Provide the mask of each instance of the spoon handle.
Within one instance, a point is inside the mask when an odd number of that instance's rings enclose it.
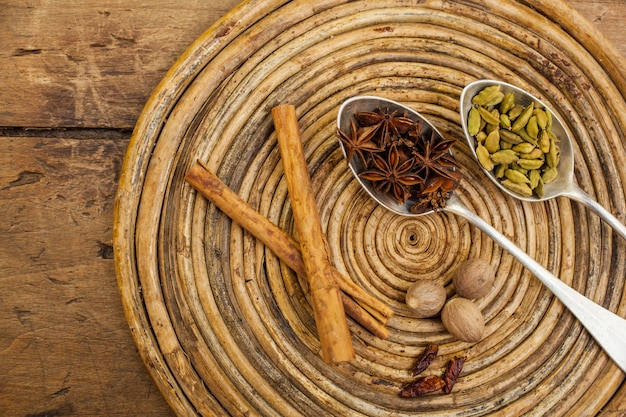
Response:
[[[498,231],[469,209],[454,196],[448,202],[445,210],[463,217],[490,237],[512,255],[541,281],[575,316],[622,371],[626,372],[626,320],[597,304],[573,289],[552,274]]]
[[[613,228],[622,238],[626,239],[626,226],[615,217],[614,215],[577,186],[573,185],[572,187],[565,195],[585,205],[593,211]]]

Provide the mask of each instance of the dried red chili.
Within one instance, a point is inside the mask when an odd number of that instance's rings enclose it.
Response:
[[[461,358],[454,357],[448,364],[447,368],[444,374],[443,378],[445,385],[443,388],[443,393],[449,394],[456,382],[463,368],[465,359],[464,357],[459,357]]]
[[[408,384],[402,389],[400,393],[400,397],[405,398],[412,398],[428,394],[442,389],[445,387],[445,383],[443,379],[436,375],[428,375],[417,379]]]
[[[412,373],[413,377],[418,375],[428,368],[433,361],[436,357],[438,352],[438,345],[429,344],[418,358],[416,363],[413,369]]]

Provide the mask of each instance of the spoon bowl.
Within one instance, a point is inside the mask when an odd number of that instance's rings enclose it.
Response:
[[[544,108],[549,109],[552,115],[552,131],[559,140],[558,144],[560,151],[560,160],[557,166],[558,175],[554,181],[545,184],[542,198],[535,195],[529,196],[524,196],[504,187],[492,171],[487,170],[479,164],[484,173],[505,193],[517,199],[533,202],[539,202],[561,196],[570,198],[580,202],[592,210],[612,227],[622,238],[626,239],[626,226],[602,206],[576,185],[574,181],[574,154],[570,132],[555,112],[550,109],[545,103],[531,94],[515,86],[504,82],[493,80],[478,80],[469,84],[463,89],[460,99],[460,112],[461,122],[467,143],[475,159],[479,160],[476,153],[476,139],[468,132],[468,114],[473,105],[472,98],[486,87],[499,84],[501,92],[505,93],[513,92],[516,98],[516,103],[525,106],[533,102],[540,104]]]
[[[543,283],[577,318],[621,369],[626,373],[626,320],[592,301],[560,280],[493,227],[472,211],[455,195],[453,191],[442,210],[463,217],[490,237],[513,256]],[[346,100],[340,107],[337,119],[337,128],[344,132],[350,132],[352,118],[356,112],[371,111],[382,109],[402,114],[406,112],[407,116],[415,121],[422,121],[422,129],[432,129],[437,135],[442,136],[431,123],[418,113],[410,108],[394,101],[374,96],[358,96]],[[433,210],[413,214],[410,209],[414,202],[410,200],[401,204],[376,189],[371,182],[358,176],[365,168],[359,157],[354,155],[348,163],[350,169],[361,186],[375,201],[396,214],[406,216],[422,216],[430,214]],[[574,183],[567,179],[567,175],[572,176],[573,163],[571,145],[562,147],[562,153],[570,154],[569,158],[562,156],[564,164],[561,169],[571,164],[572,169],[564,174],[560,181]],[[349,153],[340,139],[341,149],[345,158]]]
[[[422,122],[422,133],[429,133],[434,130],[437,136],[442,137],[440,133],[429,121],[416,111],[402,104],[381,97],[373,96],[358,96],[349,99],[344,102],[339,110],[337,122],[337,128],[345,132],[349,132],[351,128],[350,123],[350,119],[355,113],[368,111],[373,112],[379,109],[383,109],[400,114],[408,114],[411,119]],[[383,193],[376,189],[371,182],[360,177],[358,174],[366,169],[361,159],[355,154],[349,162],[349,167],[356,178],[367,193],[380,204],[396,214],[407,216],[420,216],[431,213],[433,210],[417,213],[411,212],[411,208],[416,201],[410,198],[403,203],[399,203],[392,197],[388,194]],[[344,158],[347,158],[348,152],[341,140],[340,143]]]

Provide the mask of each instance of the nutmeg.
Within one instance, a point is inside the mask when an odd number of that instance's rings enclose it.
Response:
[[[484,335],[485,329],[484,318],[479,308],[470,300],[461,297],[457,297],[449,300],[442,309],[441,317],[444,327],[454,336],[462,341],[473,343],[480,341]]]
[[[407,306],[416,314],[418,318],[424,318],[436,316],[440,312],[446,301],[446,291],[444,287],[441,283],[426,279],[417,281],[408,288],[405,299]]]
[[[495,278],[495,268],[486,261],[480,258],[473,258],[466,260],[459,265],[455,272],[453,279],[454,286],[457,293],[464,298],[473,299],[479,298],[487,294],[493,285]]]

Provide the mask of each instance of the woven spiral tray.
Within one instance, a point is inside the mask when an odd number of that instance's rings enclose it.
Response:
[[[353,179],[343,159],[335,135],[335,117],[342,101],[354,95],[374,94],[405,103],[430,119],[445,136],[460,139],[453,149],[465,176],[457,192],[464,202],[562,280],[614,312],[625,316],[626,243],[588,209],[563,197],[546,203],[522,203],[504,195],[480,172],[463,141],[458,110],[461,88],[477,78],[496,78],[526,89],[553,107],[573,132],[577,184],[626,222],[625,93],[624,60],[594,28],[563,1],[468,0],[464,1],[307,1],[253,0],[239,5],[200,37],[171,69],[144,109],[128,148],[118,192],[114,241],[119,285],[129,325],[146,366],[177,415],[358,416],[595,415],[612,403],[625,377],[577,321],[526,269],[477,229],[455,215],[440,213],[418,218],[402,218],[376,205]],[[270,110],[281,102],[296,105],[312,183],[335,267],[394,309],[389,338],[380,340],[349,319],[357,359],[335,367],[322,362],[310,304],[303,283],[267,249],[194,191],[183,178],[196,159],[202,161],[246,201],[281,228],[293,234],[293,220]],[[497,267],[495,288],[477,302],[486,319],[486,336],[476,344],[461,343],[444,330],[439,318],[416,319],[404,304],[404,292],[417,277],[441,281],[452,297],[451,274],[462,260],[479,256]],[[453,393],[401,400],[398,389],[412,379],[409,372],[417,356],[429,342],[440,346],[440,354],[427,373],[440,373],[451,356],[464,355],[467,363]]]

